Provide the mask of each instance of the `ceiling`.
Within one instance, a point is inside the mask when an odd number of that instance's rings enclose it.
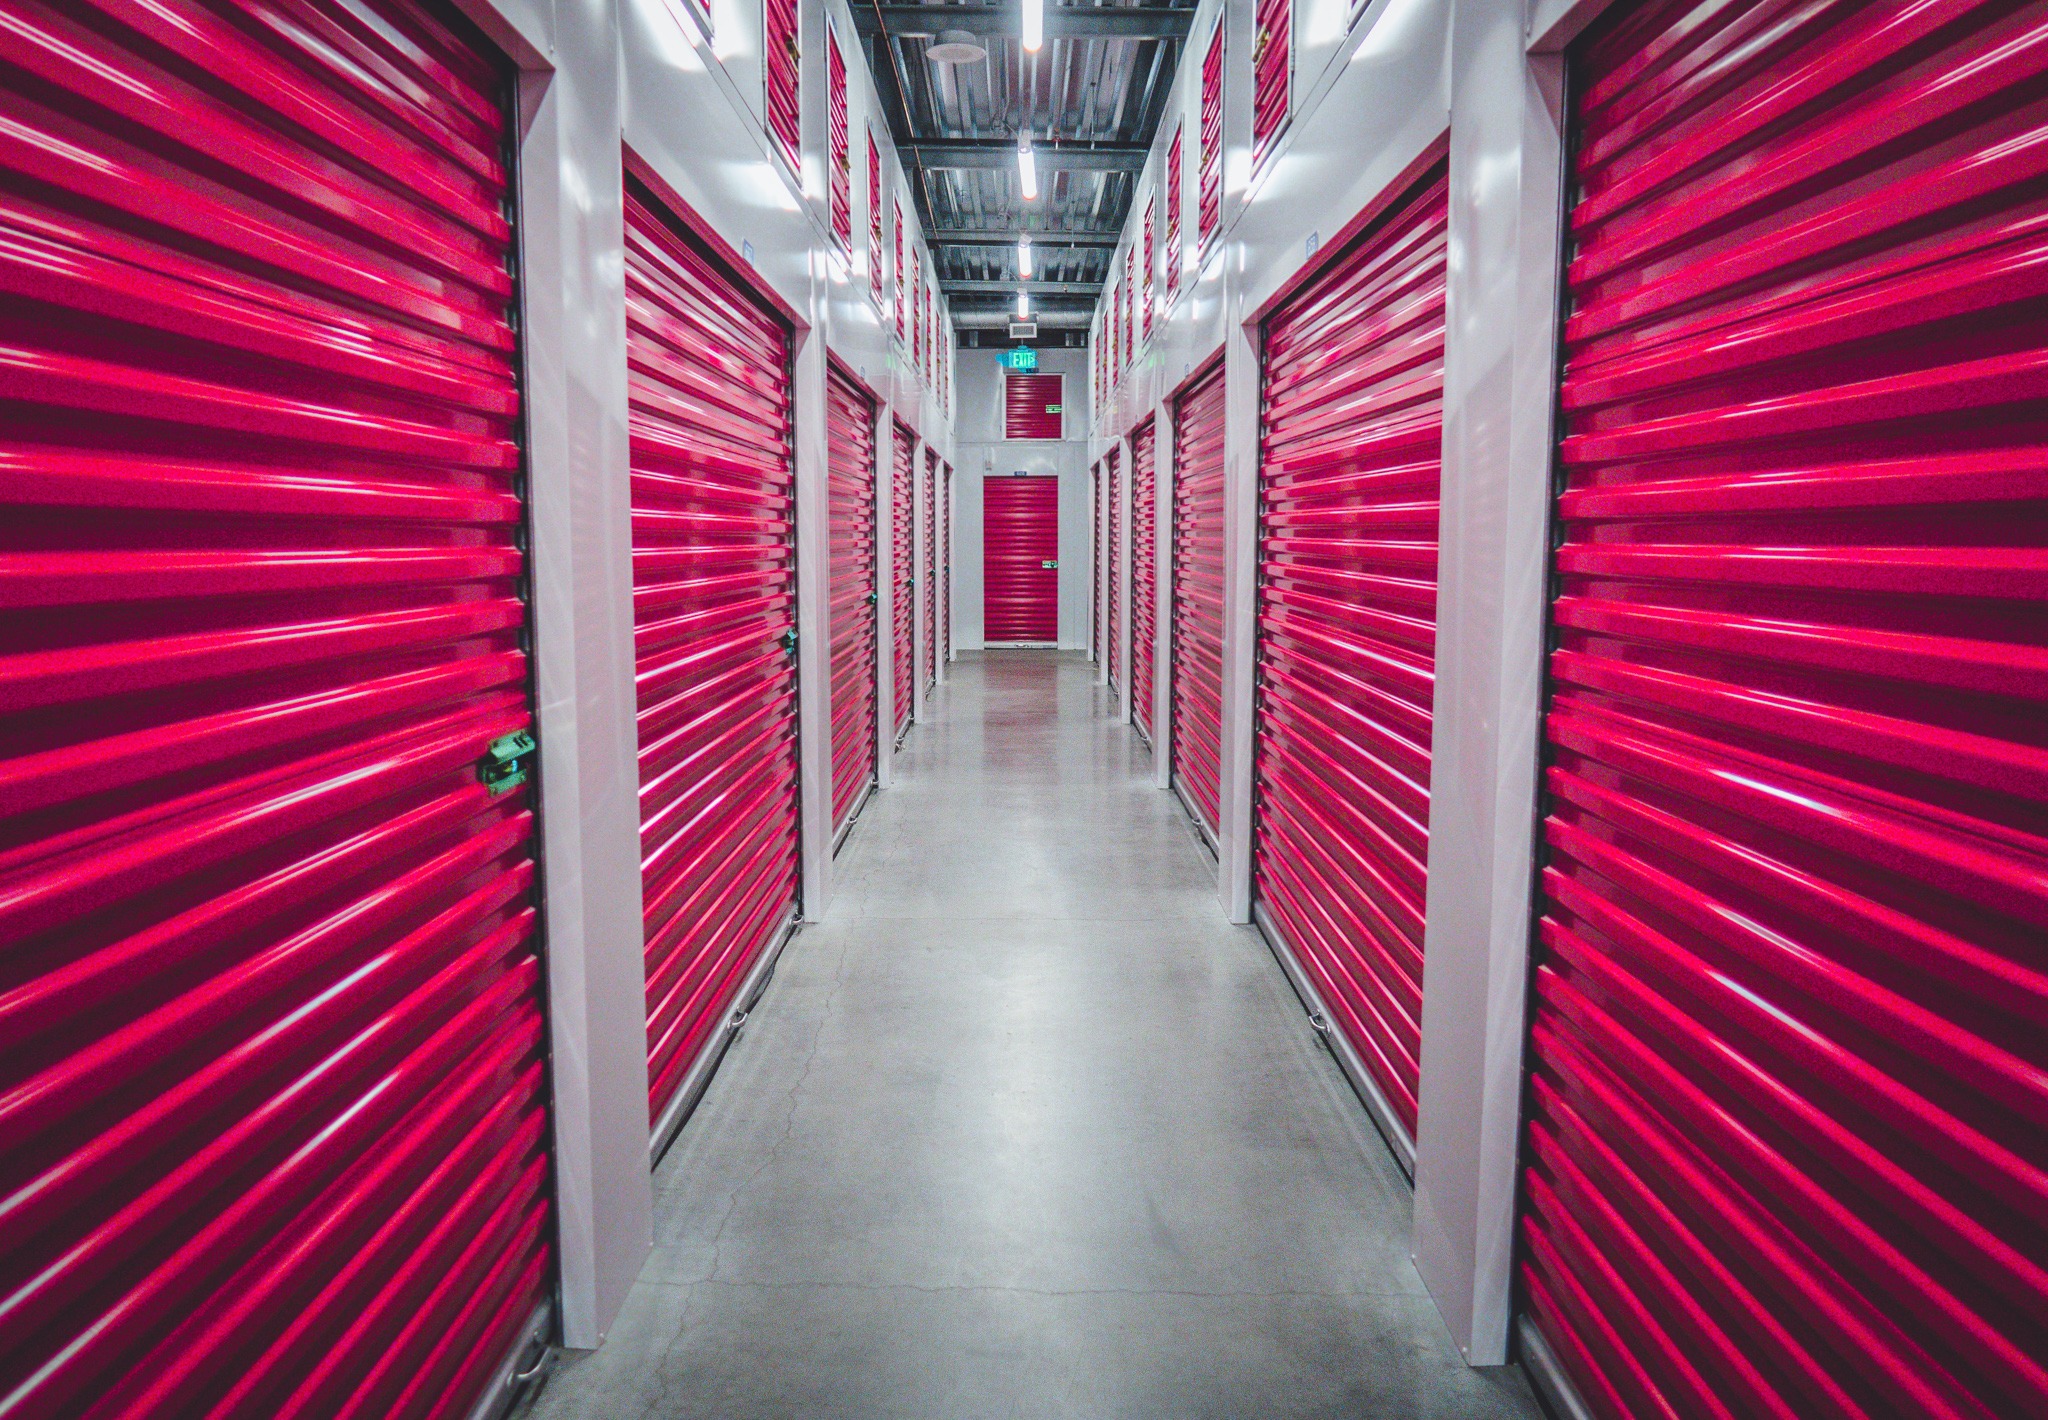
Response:
[[[937,276],[960,326],[991,324],[1013,307],[1021,283],[1031,291],[1033,312],[1043,324],[1085,326],[1103,287],[1136,185],[1161,120],[1196,0],[1046,1],[1043,45],[1034,55],[1021,47],[1021,0],[912,4],[849,0],[933,256]],[[985,59],[955,66],[936,64],[926,56],[941,30],[968,30],[988,52]],[[1037,157],[1039,198],[1022,199],[1016,153],[1019,133],[1029,130]],[[1015,243],[1026,230],[1033,236],[1033,278],[1020,283]]]

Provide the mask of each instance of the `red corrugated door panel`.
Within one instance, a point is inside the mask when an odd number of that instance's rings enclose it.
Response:
[[[1525,1302],[1599,1415],[2005,1417],[2048,1413],[2041,1324],[2048,1311],[2048,1069],[2048,326],[2042,319],[2048,224],[2048,4],[1632,7],[1575,51],[1574,170],[1541,882],[1520,1261]]]
[[[953,473],[951,465],[942,465],[940,484],[939,513],[939,571],[938,575],[940,660],[942,666],[950,662],[951,638],[951,611],[950,607]]]
[[[1258,0],[1255,17],[1256,38],[1253,59],[1253,121],[1254,165],[1262,161],[1285,126],[1291,102],[1291,71],[1292,49],[1291,20],[1292,0]]]
[[[849,256],[852,250],[853,220],[851,202],[852,157],[846,66],[834,31],[828,23],[826,31],[828,95],[828,215],[832,237]]]
[[[1050,476],[1003,476],[984,478],[984,582],[985,640],[991,643],[1053,643],[1058,639],[1058,480]]]
[[[1171,755],[1173,780],[1183,799],[1213,834],[1219,816],[1223,598],[1224,371],[1220,360],[1198,376],[1176,399],[1173,480]]]
[[[914,475],[916,434],[898,420],[893,425],[891,500],[892,520],[892,574],[893,598],[892,617],[894,732],[900,738],[910,723],[914,706],[914,605],[915,583],[914,540]]]
[[[877,745],[878,608],[878,562],[875,453],[874,445],[876,406],[871,395],[834,367],[828,371],[827,433],[830,530],[830,588],[833,805],[835,831],[842,827],[875,777]]]
[[[878,303],[885,297],[885,269],[882,167],[880,146],[871,127],[867,132],[867,179],[866,196],[868,207],[868,261],[871,293]]]
[[[893,267],[895,336],[899,344],[906,339],[907,304],[905,250],[905,226],[900,196],[892,193],[890,201],[894,231],[894,260]]]
[[[1152,737],[1153,721],[1154,663],[1156,639],[1156,521],[1155,424],[1149,419],[1131,434],[1131,620],[1132,630],[1131,673],[1133,722],[1148,740]]]
[[[650,194],[633,182],[626,193],[626,268],[635,628],[651,1111],[657,1119],[716,1036],[748,971],[788,922],[798,893],[798,796],[789,330],[674,225]]]
[[[937,507],[939,492],[939,461],[936,452],[928,448],[926,452],[923,577],[926,590],[923,626],[924,654],[924,686],[928,691],[936,682],[938,609],[937,548],[938,544]]]
[[[1222,21],[1220,15],[1212,30],[1204,55],[1200,77],[1197,185],[1197,246],[1205,255],[1220,226],[1224,37]]]
[[[405,1],[155,8],[9,3],[0,82],[0,273],[5,410],[0,472],[0,1140],[0,1405],[9,1415],[422,1415],[467,1411],[553,1286],[527,663],[506,65],[452,12]]]
[[[764,26],[764,70],[766,125],[776,147],[794,173],[801,173],[800,27],[799,0],[763,0]]]
[[[1063,437],[1063,376],[1059,374],[1030,374],[1006,373],[1004,380],[1005,402],[1005,440],[1057,440]]]
[[[1415,1130],[1426,876],[1445,317],[1447,202],[1441,163],[1265,324],[1262,402],[1253,865],[1255,895],[1411,1138]]]
[[[1106,664],[1107,681],[1114,694],[1120,683],[1123,632],[1121,575],[1122,571],[1121,533],[1123,528],[1121,460],[1119,449],[1111,448],[1104,461],[1107,483],[1106,571],[1107,633],[1108,640]]]
[[[1165,287],[1169,299],[1178,291],[1184,255],[1182,249],[1183,154],[1184,124],[1177,125],[1166,156],[1164,171],[1165,201]]]
[[[1101,600],[1106,565],[1102,535],[1102,467],[1099,461],[1091,468],[1090,483],[1091,542],[1092,560],[1090,620],[1090,638],[1092,658],[1100,660],[1102,649],[1099,643],[1101,636]]]

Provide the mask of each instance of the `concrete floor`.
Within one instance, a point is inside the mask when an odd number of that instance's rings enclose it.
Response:
[[[1109,724],[1089,666],[1079,655],[1016,650],[967,655],[907,743],[896,788],[873,798],[842,852],[831,912],[792,941],[766,993],[656,1177],[656,1251],[604,1347],[563,1361],[531,1411],[541,1417],[1432,1417],[1537,1416],[1521,1372],[1465,1368],[1409,1262],[1410,1190],[1255,932],[1225,924],[1215,903],[1215,871],[1174,798],[1150,787],[1150,757],[1131,730]]]

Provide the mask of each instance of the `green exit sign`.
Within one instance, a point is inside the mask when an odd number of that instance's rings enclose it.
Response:
[[[1011,370],[1024,371],[1035,370],[1038,365],[1037,351],[1033,348],[1025,347],[1002,352],[1001,361],[1003,367]]]

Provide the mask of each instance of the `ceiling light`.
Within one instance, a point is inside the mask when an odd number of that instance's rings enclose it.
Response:
[[[1023,0],[1022,41],[1024,49],[1029,52],[1037,52],[1043,44],[1043,0]]]
[[[1025,278],[1031,277],[1033,273],[1032,248],[1028,237],[1020,240],[1017,250],[1019,275]]]
[[[950,29],[940,32],[936,42],[927,47],[927,56],[932,62],[948,66],[978,62],[986,58],[988,53],[973,33],[964,30]]]
[[[1017,296],[1016,315],[1021,318],[1030,316],[1029,297],[1028,292],[1020,289]]]
[[[1020,139],[1018,160],[1022,196],[1029,201],[1038,197],[1038,182],[1034,151],[1028,133]]]

